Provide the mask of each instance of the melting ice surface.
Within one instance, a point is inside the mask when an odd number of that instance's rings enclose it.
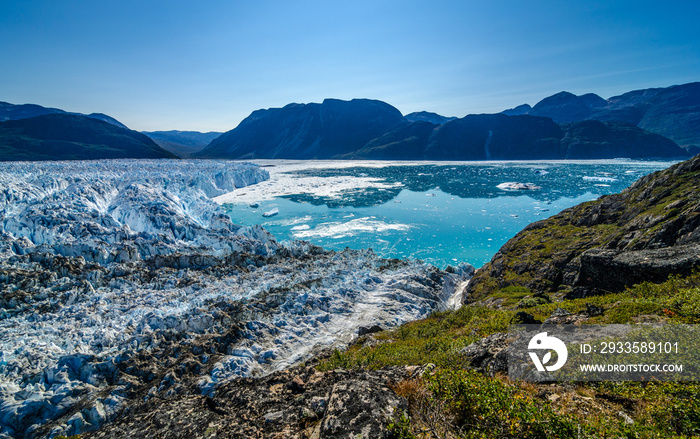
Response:
[[[217,198],[235,222],[246,224],[261,224],[279,239],[304,239],[328,249],[371,248],[384,257],[417,258],[441,267],[461,262],[467,262],[478,267],[489,261],[501,246],[529,223],[546,218],[576,204],[621,191],[643,175],[669,167],[673,162],[606,160],[602,161],[489,162],[357,162],[353,161],[323,162],[259,161],[271,175],[270,180]],[[264,218],[261,213],[276,207],[280,213],[273,218]],[[518,187],[517,183],[532,190],[507,190]],[[248,205],[254,202],[259,203],[258,209]]]

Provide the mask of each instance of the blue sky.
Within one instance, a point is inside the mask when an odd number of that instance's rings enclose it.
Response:
[[[578,94],[593,92],[605,98],[635,89],[667,86],[700,80],[700,2],[694,1],[432,1],[214,1],[0,0],[0,101],[37,104],[79,112],[104,112],[137,130],[230,130],[255,109],[283,106],[291,102],[319,102],[328,97],[347,99],[358,97],[385,100],[404,113],[425,110],[451,116],[502,111],[522,103],[534,103],[563,89]]]

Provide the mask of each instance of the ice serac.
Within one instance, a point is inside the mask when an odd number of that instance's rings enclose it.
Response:
[[[463,267],[449,274],[419,262],[382,259],[370,251],[329,252],[302,241],[280,244],[263,228],[236,225],[210,197],[269,178],[267,172],[252,164],[208,161],[202,162],[164,160],[142,161],[121,160],[89,162],[55,162],[0,164],[0,366],[0,438],[43,438],[92,431],[116,417],[134,401],[152,398],[171,399],[186,395],[210,395],[232,377],[264,375],[302,361],[321,349],[348,344],[361,326],[391,327],[442,308],[471,272]]]

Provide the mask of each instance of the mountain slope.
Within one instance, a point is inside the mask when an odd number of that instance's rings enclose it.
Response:
[[[548,219],[531,224],[504,245],[488,264],[479,270],[468,286],[465,299],[469,301],[478,300],[509,287],[523,287],[534,293],[556,293],[570,297],[582,297],[608,292],[614,292],[643,281],[663,281],[671,274],[688,274],[700,264],[700,155],[692,159],[642,178],[620,194],[605,196],[597,200],[570,208]]]
[[[204,133],[196,131],[182,131],[172,130],[170,131],[161,131],[143,132],[160,146],[170,152],[180,157],[188,157],[192,154],[202,150],[213,140],[223,134],[219,132],[208,132]]]
[[[0,102],[0,121],[17,120],[49,114],[66,114],[82,116],[103,121],[122,128],[128,128],[117,120],[107,115],[100,113],[83,114],[77,113],[70,113],[60,109],[53,108],[49,108],[34,104],[25,104],[17,105],[4,102]]]
[[[587,121],[558,125],[549,118],[530,116],[509,116],[502,114],[487,115],[470,115],[438,126],[425,122],[415,122],[409,125],[403,125],[372,141],[357,151],[340,157],[360,159],[451,160],[517,160],[540,159],[602,159],[622,157],[633,158],[666,157],[682,157],[688,154],[673,142],[659,135],[650,133],[632,125],[612,122]]]
[[[552,118],[556,123],[563,123],[586,120],[613,121],[630,123],[653,133],[662,135],[674,141],[681,146],[690,150],[692,146],[700,147],[700,82],[662,88],[656,88],[633,91],[605,100],[594,94],[577,96],[567,92],[562,92],[544,99],[538,103],[525,114]]]
[[[8,161],[17,160],[73,160],[115,158],[176,158],[173,154],[164,150],[143,134],[113,125],[106,122],[83,116],[55,113],[23,119],[0,122],[0,160]]]
[[[349,153],[359,149],[371,140],[384,134],[393,128],[407,122],[397,109],[381,101],[358,99],[347,101],[327,99],[320,104],[290,104],[282,108],[255,111],[237,127],[214,140],[208,147],[193,156],[207,158],[267,158],[318,159],[329,158]]]
[[[551,119],[528,116],[509,116],[496,114],[494,115],[470,115],[438,127],[432,134],[425,151],[426,158],[441,160],[489,160],[542,158],[540,159],[559,158],[558,144],[563,134],[561,129]]]
[[[369,142],[363,148],[338,158],[357,159],[402,160],[421,160],[425,158],[425,148],[434,130],[439,126],[431,122],[421,121],[417,121],[406,125],[402,125]]]

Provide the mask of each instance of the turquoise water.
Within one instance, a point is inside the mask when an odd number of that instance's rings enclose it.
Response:
[[[240,224],[261,224],[280,240],[303,239],[328,249],[371,248],[384,257],[417,258],[441,267],[467,261],[477,268],[488,262],[503,244],[530,223],[546,218],[574,205],[623,190],[642,175],[670,166],[670,162],[607,161],[582,163],[533,162],[449,164],[371,168],[359,167],[331,169],[310,169],[296,172],[300,175],[314,177],[365,176],[378,178],[387,183],[401,183],[400,188],[348,190],[339,197],[320,197],[307,194],[297,194],[260,202],[256,209],[245,204],[228,204],[224,206],[234,221]],[[505,182],[532,183],[541,188],[534,190],[506,191],[496,186]],[[278,215],[268,218],[263,217],[262,213],[276,207],[280,210]]]

